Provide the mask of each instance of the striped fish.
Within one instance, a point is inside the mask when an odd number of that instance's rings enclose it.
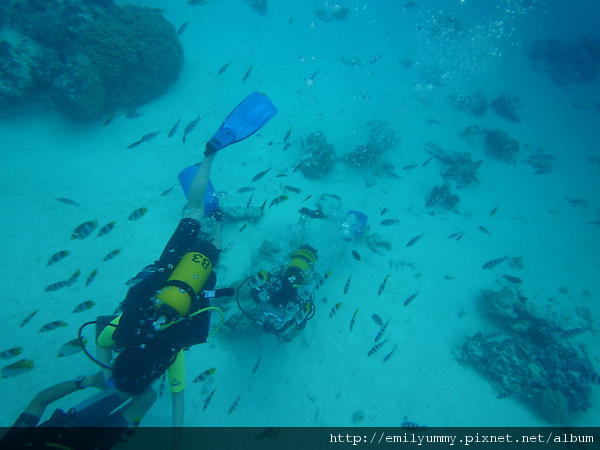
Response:
[[[111,222],[102,227],[99,231],[97,237],[101,237],[107,234],[115,228],[116,222],[112,221],[114,222]]]
[[[509,258],[506,256],[502,258],[497,258],[489,261],[485,263],[482,267],[484,269],[490,269],[496,266],[507,259]]]
[[[75,309],[71,312],[75,313],[79,313],[90,309],[94,307],[96,302],[89,300],[84,302],[83,302],[76,306]]]
[[[65,327],[68,325],[68,324],[60,320],[56,321],[55,321],[48,323],[40,328],[39,332],[45,332],[54,330],[58,328]]]
[[[404,306],[408,306],[417,296],[419,294],[420,290],[418,290],[418,291],[411,295],[405,300],[404,305]]]
[[[88,221],[81,224],[75,228],[71,236],[71,240],[80,239],[78,240],[84,239],[90,235],[96,228],[98,224],[96,220],[91,220],[93,221]]]
[[[387,354],[385,356],[383,359],[383,362],[385,362],[389,360],[393,355],[398,345],[397,343],[392,350]]]
[[[349,330],[349,332],[352,332],[353,329],[355,324],[357,314],[359,311],[359,309],[356,309],[350,323]]]
[[[203,413],[207,409],[209,405],[214,394],[218,388],[218,385],[207,397],[205,400],[203,408]]]
[[[349,289],[352,276],[352,274],[351,274],[348,279],[344,287],[344,289],[343,293],[346,295]]]
[[[386,226],[390,226],[395,225],[400,223],[400,220],[396,218],[394,219],[387,219],[382,221],[381,224],[381,225]]]
[[[62,345],[59,350],[58,357],[65,357],[70,356],[79,352],[82,351],[82,347],[78,338],[69,341]],[[84,336],[82,340],[85,347],[87,345],[87,341]]]
[[[380,286],[378,292],[378,296],[380,296],[383,292],[385,288],[388,278],[389,280],[390,275],[388,274],[383,281]]]
[[[413,245],[418,241],[420,240],[420,239],[423,235],[423,233],[420,233],[422,234],[416,236],[409,240],[407,244],[406,243],[406,247],[409,247]]]
[[[16,347],[0,352],[0,359],[10,359],[17,356],[21,354],[23,350],[22,347]]]
[[[54,264],[59,261],[69,256],[70,252],[68,250],[65,250],[58,252],[51,256],[46,265],[48,266]]]
[[[128,220],[137,220],[142,217],[147,213],[148,209],[144,207],[141,207],[132,212],[127,219]]]
[[[219,75],[223,74],[228,67],[230,66],[231,62],[224,64],[220,69],[219,68],[218,75]]]
[[[230,414],[237,408],[239,401],[241,397],[241,394],[240,394],[233,403],[229,410],[228,414]]]
[[[391,319],[387,319],[389,320],[384,324],[381,327],[379,331],[375,337],[374,341],[375,343],[379,341],[382,337],[387,328],[388,325]]]
[[[242,79],[242,82],[245,82],[249,77],[253,69],[253,65],[252,67],[251,65],[245,74]]]
[[[98,271],[97,269],[96,269],[92,271],[86,280],[85,285],[85,287],[88,287],[93,281],[97,275]]]
[[[206,380],[206,379],[212,375],[213,375],[216,370],[215,368],[211,368],[211,369],[206,370],[196,377],[192,382],[194,383]]]
[[[256,372],[260,366],[260,356],[259,356],[256,362],[252,371],[252,375],[256,373]]]
[[[178,36],[182,34],[186,29],[190,22],[191,21],[186,21],[188,22],[184,22],[177,30],[177,34]]]
[[[27,316],[21,323],[20,327],[22,327],[24,326],[32,320],[35,315],[39,312],[39,308],[38,310],[36,310]]]
[[[73,206],[77,206],[78,207],[82,205],[70,199],[66,198],[57,198],[56,200],[64,204]]]
[[[187,135],[191,133],[196,127],[199,121],[200,117],[199,115],[197,118],[192,121],[185,127],[182,141],[185,143]]]
[[[369,357],[378,352],[381,347],[388,341],[387,337],[385,340],[380,342],[370,349],[367,355]]]
[[[170,138],[174,136],[178,129],[178,128],[181,121],[180,117],[176,123],[175,123],[171,129],[168,134],[168,138]]]
[[[27,372],[34,368],[34,362],[26,359],[21,360],[16,362],[5,367],[1,369],[2,378],[9,378],[17,376]]]
[[[104,262],[112,259],[121,253],[121,250],[119,249],[115,249],[106,255],[103,260]]]
[[[337,302],[333,307],[330,312],[330,318],[332,318],[335,314],[341,307],[341,302]]]

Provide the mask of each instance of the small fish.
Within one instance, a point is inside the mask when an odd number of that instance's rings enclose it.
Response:
[[[292,125],[285,135],[283,139],[283,142],[287,142],[290,137],[293,127]]]
[[[446,197],[442,195],[437,195],[439,196],[428,198],[425,205],[427,208],[432,207],[440,205],[445,202],[446,198]]]
[[[306,215],[312,218],[323,218],[325,217],[324,213],[320,210],[314,210],[304,207],[302,207],[299,211],[300,214]]]
[[[262,211],[264,210],[267,203],[267,199],[268,200],[267,198],[263,203],[259,209]]]
[[[411,170],[418,167],[418,165],[414,164],[409,164],[411,165],[407,165],[402,168],[402,170]]]
[[[405,307],[409,305],[417,296],[419,294],[420,290],[411,295],[405,300],[404,305]]]
[[[378,296],[380,296],[383,292],[385,288],[388,278],[389,280],[390,275],[388,274],[383,281],[380,286],[378,292]]]
[[[58,357],[65,357],[70,356],[79,352],[82,351],[81,343],[78,338],[69,341],[62,345],[59,350]],[[82,340],[85,347],[87,345],[87,341],[84,336]]]
[[[252,192],[251,195],[246,204],[246,208],[250,208],[253,198],[254,194],[254,192]]]
[[[316,289],[318,290],[331,275],[333,272],[334,271],[329,271],[320,279],[315,288]]]
[[[243,187],[239,189],[238,188],[237,193],[243,193],[256,190],[252,187]]]
[[[381,347],[386,343],[388,342],[388,341],[387,337],[385,340],[380,342],[370,349],[368,353],[367,354],[369,357],[378,352]]]
[[[490,269],[496,266],[507,259],[508,257],[506,256],[502,258],[500,258],[494,259],[487,262],[481,267],[484,269]]]
[[[144,216],[147,212],[149,210],[145,207],[141,207],[132,212],[127,219],[128,220],[137,220]]]
[[[127,113],[125,117],[128,119],[134,119],[138,118],[142,116],[142,113],[141,113],[137,111],[131,111]]]
[[[218,387],[218,385],[207,397],[205,400],[203,408],[203,412],[206,411],[206,410],[210,403],[212,398]]]
[[[287,186],[287,185],[283,187],[288,191],[298,194],[302,194],[302,193],[301,189],[291,186]]]
[[[534,172],[535,175],[542,175],[547,174],[553,171],[549,168],[542,168]]]
[[[69,256],[70,252],[68,250],[65,250],[58,252],[51,256],[46,265],[48,266],[54,264],[59,261]]]
[[[48,323],[40,328],[39,332],[45,332],[54,330],[61,327],[66,327],[67,325],[68,324],[60,320],[56,321],[55,321]]]
[[[44,289],[44,292],[52,292],[65,287],[69,285],[69,281],[68,280],[65,280],[51,284]]]
[[[277,177],[275,178],[288,177],[290,176],[286,174],[279,174],[275,176]]]
[[[240,393],[230,408],[228,414],[230,414],[237,408],[241,395]]]
[[[181,122],[181,118],[178,119],[178,120],[173,126],[170,130],[168,134],[168,138],[169,138],[173,137],[176,133]]]
[[[464,234],[464,232],[462,232],[457,236],[456,241],[460,241]]]
[[[282,150],[282,151],[286,151],[287,150],[292,146],[293,142],[289,142],[285,144]],[[281,175],[284,176],[289,176],[287,175]]]
[[[418,5],[416,2],[412,1],[408,1],[403,5],[403,9],[412,9],[417,7]]]
[[[78,270],[67,280],[66,279],[67,284],[67,287],[70,286],[75,283],[78,279],[82,271]]]
[[[424,425],[420,425],[416,423],[408,421],[404,421],[400,426],[405,429],[414,430],[423,428],[427,427]],[[411,3],[413,2],[408,2]]]
[[[80,239],[78,240],[84,239],[90,235],[96,228],[98,224],[96,220],[91,220],[93,221],[88,221],[81,224],[74,229],[71,236],[71,240]]]
[[[194,383],[206,380],[206,379],[212,375],[213,375],[216,370],[215,368],[211,368],[211,369],[206,370],[196,377],[192,382]]]
[[[252,375],[255,374],[258,369],[260,365],[260,356],[259,356],[256,362],[252,371]]]
[[[209,1],[205,0],[188,0],[188,4],[190,5],[197,6],[201,6],[209,3]]]
[[[352,274],[351,274],[348,279],[344,287],[344,289],[343,293],[346,295],[349,289],[352,276]]]
[[[27,316],[21,323],[20,327],[23,327],[32,320],[35,315],[39,312],[39,308],[38,310],[36,310]]]
[[[400,220],[397,218],[393,219],[387,219],[382,221],[381,224],[381,225],[385,226],[389,226],[396,225],[400,223]]]
[[[104,120],[103,125],[105,127],[111,123],[114,119],[114,115],[111,114]]]
[[[165,196],[169,194],[174,188],[172,187],[166,190],[161,193],[161,196]]]
[[[184,23],[178,28],[177,33],[178,36],[182,34],[186,29],[190,22],[191,21],[188,21]]]
[[[379,341],[383,336],[383,335],[385,332],[390,321],[390,319],[388,319],[388,320],[385,324],[381,325],[380,329],[376,336],[375,337],[374,341],[375,343]]]
[[[272,427],[270,427],[265,429],[265,431],[264,431],[255,437],[256,440],[265,439],[263,438],[268,437],[272,439],[276,438],[279,434],[280,433],[280,429]]]
[[[330,318],[332,318],[341,307],[342,303],[341,302],[337,302],[333,307],[330,312]]]
[[[272,201],[268,208],[270,208],[273,206],[275,206],[289,199],[289,198],[287,195],[283,194],[273,200]]]
[[[324,194],[323,193],[322,197],[330,197],[335,199],[341,201],[341,197],[339,195],[333,194],[326,194],[328,193]]]
[[[183,143],[185,143],[187,135],[191,133],[196,127],[199,121],[200,117],[199,115],[197,118],[192,121],[186,126],[184,130],[184,134],[182,140]]]
[[[308,200],[312,197],[312,195],[308,195],[303,201],[304,202]]]
[[[505,393],[502,393],[498,394],[496,398],[499,399],[504,399],[513,397],[517,394],[513,393],[503,392]]]
[[[253,177],[251,181],[254,182],[259,180],[265,176],[271,169],[270,168],[265,170],[261,172],[260,172]]]
[[[516,284],[520,284],[524,282],[519,278],[505,274],[504,273],[503,278],[510,282]]]
[[[397,343],[392,350],[387,354],[385,356],[383,359],[383,362],[385,362],[389,360],[393,355],[398,345]]]
[[[88,287],[93,281],[97,275],[98,271],[97,269],[96,269],[92,271],[86,280],[85,285],[85,287]]]
[[[492,218],[496,213],[498,209],[497,205],[496,207],[494,207],[491,211],[489,215],[489,218]]]
[[[377,314],[373,314],[372,317],[373,321],[379,326],[383,326],[383,322],[382,320]]]
[[[107,224],[100,229],[97,235],[97,237],[101,237],[107,234],[115,228],[116,222],[115,223],[114,221]]]
[[[356,250],[352,250],[351,252],[353,257],[354,257],[355,260],[359,261],[361,260],[361,256],[360,255]]]
[[[129,149],[136,147],[142,143],[150,140],[157,136],[159,133],[159,131],[154,131],[156,132],[152,132],[145,135],[139,140],[131,144],[126,148]]]
[[[580,376],[580,380],[586,381],[591,383],[593,384],[600,385],[600,376],[594,373],[583,372]]]
[[[384,208],[383,208],[380,214],[380,215],[384,215],[387,211],[387,207],[386,207]]]
[[[242,79],[242,82],[244,82],[249,78],[251,71],[252,73],[253,67],[253,66],[250,66],[250,67],[245,74]]]
[[[34,365],[33,361],[25,359],[16,362],[5,367],[1,369],[2,378],[9,378],[14,377],[27,372],[33,369]]]
[[[460,234],[464,232],[460,231],[455,233],[454,233],[448,236],[448,238],[454,238]]]
[[[0,352],[0,359],[10,359],[17,356],[21,354],[23,350],[22,347],[16,347]]]
[[[378,55],[374,56],[374,57],[370,59],[370,64],[374,64],[376,62],[380,59],[382,55]]]
[[[561,335],[562,338],[568,339],[572,337],[576,336],[584,332],[589,330],[589,328],[576,328],[564,331]]]
[[[243,226],[239,229],[239,233],[240,233],[246,229],[248,225],[248,223],[244,223],[244,225],[241,225]]]
[[[72,313],[79,313],[90,309],[94,307],[95,306],[95,302],[91,300],[90,300],[83,302],[76,306]]]
[[[228,67],[230,66],[231,62],[224,64],[220,69],[219,68],[218,75],[219,75],[223,74]]]
[[[409,247],[413,245],[418,241],[420,240],[423,235],[423,233],[420,233],[422,234],[416,236],[409,240],[406,246]]]
[[[66,198],[57,198],[56,200],[60,202],[61,203],[73,206],[77,206],[78,207],[82,205],[70,199]]]
[[[440,121],[432,118],[428,118],[427,120],[426,118],[426,123],[430,124],[431,125],[440,125],[441,123]]]
[[[493,234],[484,227],[480,225],[480,226],[477,227],[483,232],[489,235]]]
[[[426,161],[421,164],[421,167],[424,167],[428,165],[434,157],[432,155],[431,157],[426,160]]]
[[[106,255],[103,260],[104,262],[112,259],[121,253],[121,250],[119,249],[115,249]]]
[[[349,331],[350,332],[352,332],[353,329],[355,324],[357,314],[359,311],[359,309],[356,309],[352,318],[350,322]]]

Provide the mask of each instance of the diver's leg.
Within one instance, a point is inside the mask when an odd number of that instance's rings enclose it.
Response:
[[[206,156],[205,156],[190,186],[187,210],[183,217],[188,217],[200,221],[204,218],[205,198],[208,186],[212,164],[216,153]]]

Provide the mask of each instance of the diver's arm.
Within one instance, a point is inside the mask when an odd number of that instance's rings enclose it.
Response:
[[[172,413],[173,419],[172,450],[179,450],[181,447],[181,435],[183,423],[184,415],[184,390],[176,393],[172,393]]]

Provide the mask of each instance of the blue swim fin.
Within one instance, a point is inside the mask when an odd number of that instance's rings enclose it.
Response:
[[[184,170],[179,173],[178,178],[181,186],[186,198],[189,198],[189,192],[191,184],[200,166],[197,164],[185,168]],[[215,194],[215,189],[210,180],[209,180],[205,197],[205,209],[204,213],[207,218],[212,212],[219,209],[219,201]]]
[[[258,92],[253,92],[234,109],[225,120],[219,129],[207,143],[204,154],[209,155],[229,145],[247,138],[257,131],[279,112],[275,106],[267,96]]]

